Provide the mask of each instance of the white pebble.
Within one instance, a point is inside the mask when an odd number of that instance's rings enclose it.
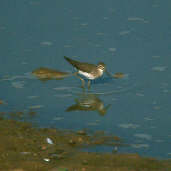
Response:
[[[46,138],[47,143],[50,144],[54,144],[52,140],[50,138]]]

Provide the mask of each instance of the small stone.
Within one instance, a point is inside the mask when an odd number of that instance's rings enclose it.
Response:
[[[42,159],[47,162],[49,162],[51,160],[47,158]]]
[[[47,143],[52,145],[53,144],[54,144],[52,140],[50,138],[46,138]]]

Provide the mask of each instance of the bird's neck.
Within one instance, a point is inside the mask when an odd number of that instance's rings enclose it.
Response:
[[[98,69],[98,71],[101,77],[102,74],[103,75],[104,70],[100,69]]]

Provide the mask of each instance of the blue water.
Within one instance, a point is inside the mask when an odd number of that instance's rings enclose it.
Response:
[[[6,104],[0,106],[0,112],[4,112],[8,113],[14,111],[24,111],[24,117],[19,119],[31,122],[40,127],[47,127],[64,128],[77,130],[86,128],[91,131],[102,130],[120,137],[128,146],[118,148],[118,152],[127,152],[136,153],[146,156],[151,156],[159,158],[170,158],[171,154],[171,150],[170,146],[171,140],[171,108],[170,104],[171,72],[170,68],[171,60],[170,46],[171,42],[171,10],[170,12],[171,0],[151,0],[135,1],[137,0],[121,1],[117,0],[101,1],[66,1],[26,0],[20,1],[0,0],[0,88],[1,90],[0,97]],[[104,62],[111,73],[122,72],[126,75],[124,79],[112,79],[105,75],[100,79],[92,83],[90,91],[83,92],[80,86],[80,80],[70,77],[63,80],[52,80],[43,82],[35,78],[30,72],[40,67],[46,67],[63,71],[74,71],[72,67],[64,60],[63,56],[67,56],[77,60],[96,64],[100,61]],[[67,111],[67,109],[81,101],[96,99],[106,111],[101,113],[101,109],[77,110]],[[97,151],[111,151],[111,148],[96,148]],[[28,114],[30,111],[35,112],[34,117]]]

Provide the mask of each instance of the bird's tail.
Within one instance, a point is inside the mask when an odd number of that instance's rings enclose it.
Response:
[[[69,63],[75,67],[77,67],[77,65],[81,62],[76,61],[65,56],[64,57]]]

